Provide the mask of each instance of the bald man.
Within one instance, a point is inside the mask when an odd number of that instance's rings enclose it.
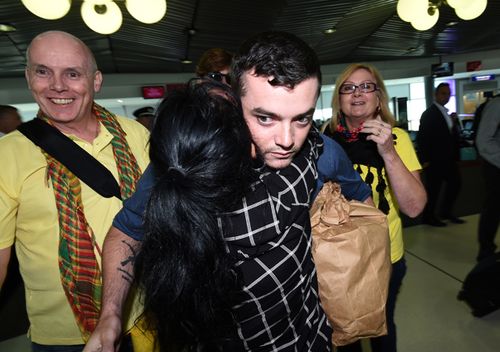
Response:
[[[0,139],[0,148],[3,152],[0,179],[0,279],[0,288],[3,282],[12,247],[15,243],[21,273],[26,287],[27,307],[33,351],[81,351],[88,337],[95,327],[100,311],[101,284],[100,259],[101,247],[114,216],[122,206],[122,201],[116,197],[105,198],[71,172],[61,162],[38,147],[21,132],[15,131]],[[101,89],[102,77],[91,51],[81,40],[65,32],[51,31],[42,33],[33,39],[27,51],[26,81],[39,108],[37,117],[54,130],[61,132],[70,139],[66,142],[84,149],[75,158],[86,152],[109,170],[119,185],[122,200],[126,198],[135,190],[135,183],[148,163],[147,147],[148,131],[134,120],[116,116],[94,102],[94,95]],[[60,149],[73,150],[60,145]]]

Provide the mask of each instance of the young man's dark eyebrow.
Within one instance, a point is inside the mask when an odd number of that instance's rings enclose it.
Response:
[[[300,119],[305,117],[310,118],[312,119],[315,109],[316,108],[312,108],[307,111],[301,114],[299,114],[292,118],[294,120]]]
[[[274,116],[278,116],[278,114],[271,112],[259,107],[252,109],[252,113],[262,115]]]
[[[281,115],[271,112],[259,107],[252,109],[252,113],[262,115],[278,117]],[[295,115],[292,119],[296,119],[309,116],[313,114],[314,114],[315,108],[314,106],[313,108],[311,108],[307,111],[306,112]]]

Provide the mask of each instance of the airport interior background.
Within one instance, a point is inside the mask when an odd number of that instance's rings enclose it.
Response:
[[[500,27],[495,23],[497,44],[491,47],[483,46],[476,50],[453,50],[425,55],[401,55],[377,60],[375,56],[362,56],[322,63],[323,82],[314,117],[315,123],[320,126],[331,117],[331,103],[336,77],[349,62],[368,61],[378,68],[384,78],[390,97],[390,107],[398,122],[414,138],[418,130],[421,113],[433,102],[433,88],[443,81],[450,84],[452,96],[446,107],[458,115],[462,131],[462,142],[460,167],[463,183],[454,213],[466,220],[466,224],[454,224],[441,228],[431,227],[420,223],[420,219],[404,219],[405,256],[408,264],[408,270],[398,301],[396,312],[399,350],[405,352],[464,351],[496,352],[500,345],[500,310],[481,318],[474,317],[465,303],[456,299],[466,275],[474,267],[477,250],[477,225],[482,203],[486,190],[481,180],[481,162],[472,143],[470,132],[475,110],[488,96],[500,92]],[[117,114],[133,118],[132,111],[145,106],[156,107],[161,99],[157,96],[148,96],[147,92],[159,90],[162,94],[181,85],[194,76],[194,64],[168,72],[144,70],[105,71],[103,88],[96,96],[97,102]],[[28,323],[24,309],[24,290],[19,285],[7,293],[3,292],[0,302],[0,352],[30,352],[29,340],[26,336]],[[27,121],[34,117],[38,109],[26,85],[21,69],[11,70],[12,74],[6,73],[9,61],[3,61],[2,47],[7,49],[15,39],[15,35],[0,31],[0,86],[0,104],[8,104],[17,107],[23,120]],[[310,0],[310,7],[317,6],[322,11],[336,4],[345,7],[342,19],[367,5],[387,9],[385,24],[396,20],[396,1],[328,1]],[[179,8],[210,6],[230,6],[232,16],[242,11],[251,11],[245,1],[232,1],[230,5],[224,1],[187,0],[185,6],[174,0],[168,1],[169,7],[166,18]],[[9,23],[22,22],[20,18],[2,18],[7,11],[21,6],[11,0],[3,1],[0,5],[0,26],[4,20]],[[307,1],[256,1],[259,9],[265,8],[264,2],[272,5],[275,11],[278,3],[284,8],[302,5]],[[184,36],[186,27],[202,31],[204,21],[197,14],[189,18],[180,32]],[[44,29],[61,29],[71,32],[71,26],[66,24],[58,26],[32,21],[30,30],[35,35],[34,22]],[[439,41],[446,29],[443,24],[439,32],[429,30],[422,33],[421,39],[427,36]],[[500,13],[500,0],[489,0],[487,11]],[[182,39],[188,40],[187,47],[193,46],[194,34],[189,32]],[[101,35],[109,42],[121,34]],[[23,45],[15,45],[21,57],[27,47]],[[224,16],[218,16],[215,8],[209,14],[224,22]],[[234,42],[223,40],[224,33],[219,30],[221,44]],[[201,43],[192,51],[202,52]],[[269,20],[263,9],[259,15]],[[365,39],[362,45],[368,48],[369,42]],[[261,29],[276,29],[272,25]],[[86,32],[86,38],[95,38]],[[444,17],[448,10],[442,8]],[[174,16],[172,21],[182,21]],[[134,46],[124,50],[134,51]],[[293,32],[293,25],[287,29]]]

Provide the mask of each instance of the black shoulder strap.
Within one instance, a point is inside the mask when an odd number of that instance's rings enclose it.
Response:
[[[19,126],[18,130],[22,133],[34,143],[64,165],[82,181],[104,197],[109,198],[114,196],[121,200],[120,188],[111,172],[103,165],[83,149],[62,133],[59,130],[38,118],[34,119]]]

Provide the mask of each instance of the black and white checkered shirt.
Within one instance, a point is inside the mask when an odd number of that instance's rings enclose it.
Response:
[[[311,253],[311,232],[309,216],[310,195],[315,186],[317,173],[315,161],[318,157],[321,140],[316,131],[311,131],[310,135],[301,151],[294,159],[290,166],[279,170],[263,169],[257,182],[252,185],[252,189],[243,200],[240,208],[220,218],[220,225],[230,252],[237,260],[237,267],[243,279],[243,289],[236,298],[238,303],[233,310],[236,318],[239,338],[243,341],[243,348],[248,351],[331,351],[330,337],[332,332],[319,302],[316,272]]]

